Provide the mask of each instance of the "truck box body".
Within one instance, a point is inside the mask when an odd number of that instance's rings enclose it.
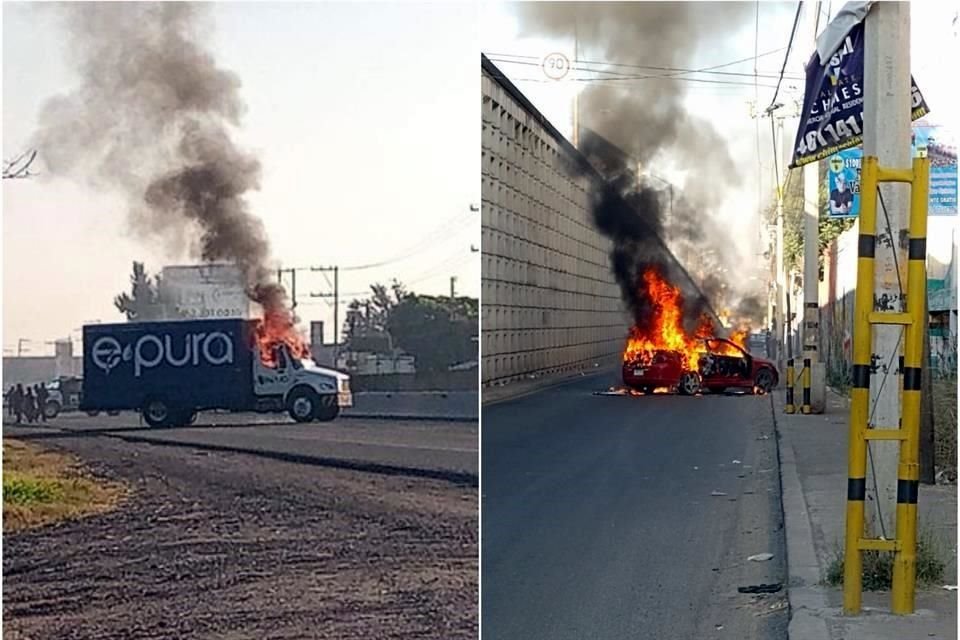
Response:
[[[222,319],[167,322],[153,322],[91,325],[83,327],[84,363],[82,410],[115,410],[140,409],[148,399],[159,397],[168,403],[202,409],[216,408],[242,410],[254,405],[252,371],[252,321],[240,319]]]

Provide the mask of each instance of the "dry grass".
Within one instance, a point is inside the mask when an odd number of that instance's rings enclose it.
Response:
[[[918,584],[925,587],[937,586],[942,583],[946,566],[945,562],[949,547],[936,537],[929,528],[919,525],[916,553],[916,576]],[[866,591],[877,591],[888,590],[892,587],[893,564],[894,556],[893,552],[865,551],[863,557],[862,589]],[[823,581],[829,586],[843,586],[844,552],[839,543],[834,547],[833,556],[826,570]]]
[[[121,484],[94,478],[72,457],[61,453],[46,450],[31,444],[5,438],[3,442],[3,529],[5,533],[104,512],[114,508],[128,493]]]
[[[934,380],[933,385],[933,409],[935,429],[935,466],[939,476],[938,481],[955,482],[957,478],[957,378]]]

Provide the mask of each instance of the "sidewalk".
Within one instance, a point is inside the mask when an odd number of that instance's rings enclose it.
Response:
[[[937,587],[918,588],[915,614],[908,616],[889,615],[890,592],[863,592],[864,613],[860,616],[842,616],[842,588],[825,586],[821,582],[828,566],[838,550],[842,550],[844,537],[847,475],[848,399],[828,390],[826,412],[822,415],[788,415],[783,412],[784,391],[781,387],[774,392],[773,401],[779,444],[788,562],[788,592],[791,610],[789,640],[917,640],[929,638],[957,638],[957,593]],[[918,501],[920,527],[930,527],[941,540],[946,566],[943,585],[957,585],[957,486],[921,486]]]

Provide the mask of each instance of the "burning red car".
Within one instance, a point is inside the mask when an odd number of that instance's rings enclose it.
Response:
[[[681,394],[692,395],[704,388],[716,394],[730,388],[750,389],[762,393],[768,392],[778,384],[779,376],[774,364],[767,360],[754,356],[729,339],[702,339],[703,351],[698,350],[696,368],[691,366],[690,359],[685,353],[674,350],[660,350],[640,352],[624,360],[622,372],[624,384],[649,394],[659,388],[677,389]]]
[[[679,288],[669,283],[659,269],[651,267],[645,270],[638,285],[641,297],[648,303],[643,319],[631,328],[623,356],[623,381],[628,386],[649,393],[659,388],[676,389],[685,394],[695,394],[703,388],[717,393],[731,387],[767,392],[777,385],[779,376],[773,362],[751,355],[744,346],[750,332],[745,328],[735,332],[727,339],[717,338],[714,324],[708,316],[702,316],[697,327],[689,332],[684,325],[684,301]]]

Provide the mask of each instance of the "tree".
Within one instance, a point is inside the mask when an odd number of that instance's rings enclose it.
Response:
[[[29,150],[22,153],[11,160],[3,160],[2,179],[22,179],[37,175],[29,170],[37,156],[37,150]]]
[[[784,193],[783,209],[784,223],[784,265],[787,272],[800,270],[803,256],[804,215],[803,169],[799,168],[790,171],[787,177]],[[825,164],[821,162],[818,201],[819,219],[818,224],[819,234],[818,243],[819,269],[821,277],[823,273],[823,256],[832,241],[854,224],[854,219],[837,219],[829,216],[826,172]],[[767,218],[772,223],[776,223],[776,203],[775,199],[767,210]]]
[[[379,344],[380,340],[385,332],[388,318],[392,309],[409,295],[404,286],[394,279],[389,286],[377,283],[370,286],[371,294],[370,298],[354,300],[349,303],[345,319],[344,334],[345,339],[354,350],[373,350],[366,348],[362,349],[356,348],[360,341],[367,343],[372,339]]]
[[[128,321],[147,321],[161,319],[163,315],[163,309],[160,297],[160,277],[151,278],[147,273],[142,262],[133,261],[131,280],[131,294],[123,293],[114,297],[114,305],[122,313],[126,315]]]
[[[408,295],[392,310],[386,328],[393,337],[395,345],[415,356],[418,371],[430,372],[445,371],[453,365],[478,359],[478,348],[475,338],[478,334],[478,300],[462,297],[457,298]]]
[[[479,302],[476,298],[460,297],[455,298],[418,295],[407,291],[402,284],[395,280],[389,285],[375,284],[370,287],[371,297],[352,301],[348,308],[344,331],[350,349],[356,351],[388,352],[394,349],[401,349],[415,357],[418,371],[445,371],[452,365],[477,359],[478,352],[475,338],[478,334]]]

